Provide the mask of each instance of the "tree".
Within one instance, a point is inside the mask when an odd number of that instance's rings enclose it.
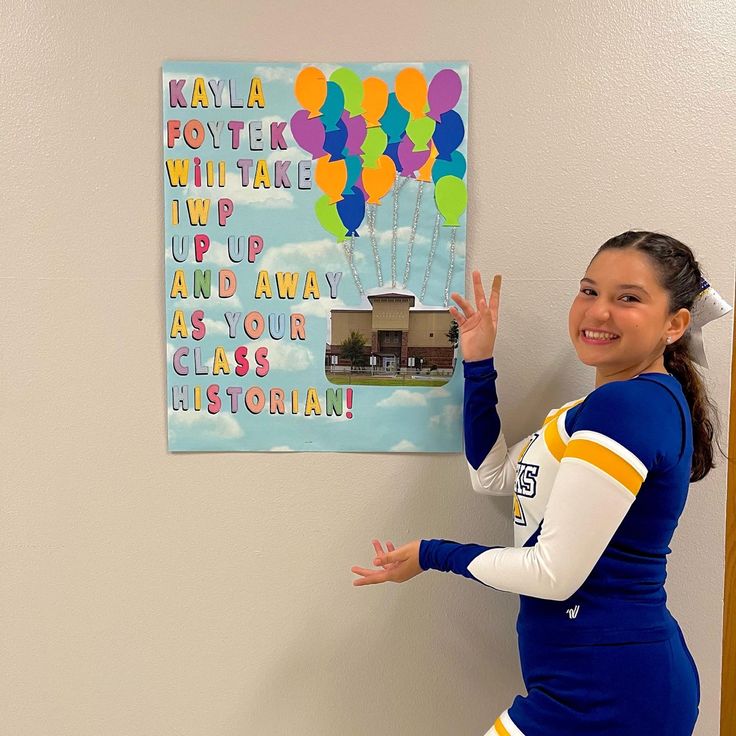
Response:
[[[459,340],[459,332],[458,323],[454,320],[452,320],[449,331],[445,334],[453,348],[456,348]]]
[[[361,365],[365,362],[364,348],[366,344],[366,340],[362,334],[356,331],[351,331],[350,336],[343,341],[340,346],[340,355],[342,358],[350,361],[352,370],[356,364]]]

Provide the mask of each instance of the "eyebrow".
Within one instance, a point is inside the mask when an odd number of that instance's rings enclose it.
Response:
[[[617,288],[625,289],[629,289],[638,290],[649,296],[649,294],[645,288],[640,285],[636,284],[619,284]],[[596,286],[596,282],[589,278],[585,277],[581,279],[581,283],[586,282]]]

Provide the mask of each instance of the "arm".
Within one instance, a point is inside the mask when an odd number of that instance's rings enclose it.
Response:
[[[505,441],[496,407],[498,402],[495,384],[497,375],[493,357],[472,362],[463,361],[465,382],[464,387],[464,408],[463,412],[465,451],[473,489],[477,492],[492,495],[512,495],[514,487],[518,458],[529,437],[524,439],[509,449]]]
[[[630,382],[615,382],[601,387],[591,394],[578,416],[574,432],[566,448],[552,489],[537,543],[533,547],[509,548],[459,544],[443,540],[424,540],[420,543],[418,560],[420,568],[455,572],[497,589],[551,600],[566,600],[582,585],[603,553],[632,504],[644,480],[670,447],[679,449],[681,428],[679,408],[665,390],[649,382],[626,386]]]

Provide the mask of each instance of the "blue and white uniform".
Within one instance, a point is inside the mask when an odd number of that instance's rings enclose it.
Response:
[[[484,494],[513,496],[514,547],[492,547],[441,540],[421,540],[420,567],[454,572],[496,589],[521,595],[517,627],[521,665],[527,696],[519,695],[488,732],[488,736],[576,736],[601,735],[691,736],[697,716],[700,697],[699,675],[677,622],[667,609],[664,585],[669,544],[687,499],[693,450],[691,415],[679,382],[671,374],[645,373],[629,380],[605,383],[587,395],[549,412],[541,428],[508,449],[498,418],[494,363],[493,358],[464,364],[465,384],[464,411],[465,450],[474,489]]]

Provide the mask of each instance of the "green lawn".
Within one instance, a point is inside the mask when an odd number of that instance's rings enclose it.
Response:
[[[331,383],[339,385],[369,385],[392,386],[431,386],[438,387],[443,385],[450,379],[438,380],[414,379],[407,377],[394,378],[380,377],[373,377],[360,374],[352,376],[345,374],[329,374],[328,379]]]

